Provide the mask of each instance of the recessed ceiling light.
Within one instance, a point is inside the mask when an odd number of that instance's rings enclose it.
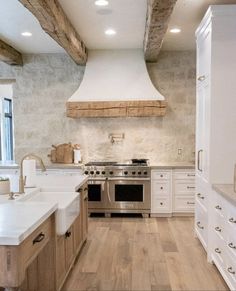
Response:
[[[173,28],[169,30],[171,31],[169,32],[176,34],[181,32],[181,29],[179,28]]]
[[[26,32],[22,32],[21,35],[27,37],[33,36],[32,35],[32,33],[27,31]]]
[[[113,29],[107,29],[105,32],[105,34],[111,36],[116,34],[116,31]]]
[[[96,0],[95,3],[95,5],[100,6],[106,6],[110,3],[106,0]]]

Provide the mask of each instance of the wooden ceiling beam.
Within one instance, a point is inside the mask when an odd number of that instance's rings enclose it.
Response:
[[[11,46],[6,43],[2,40],[0,38],[0,61],[2,61],[10,65],[23,65],[23,61],[21,53],[19,52]]]
[[[168,28],[168,23],[174,7],[177,0],[148,0],[148,4],[146,20],[146,26],[144,40],[144,50],[145,60],[151,62],[155,62],[161,49],[162,44],[164,36]]]
[[[81,38],[73,26],[64,12],[58,0],[17,0],[20,2],[36,17],[44,31],[50,35],[60,46],[64,48],[66,52],[70,55],[75,62],[80,65],[84,65],[87,60],[87,50],[85,45]]]

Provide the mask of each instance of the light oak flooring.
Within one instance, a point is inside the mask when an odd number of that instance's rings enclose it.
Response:
[[[89,218],[89,233],[88,240],[82,251],[63,288],[63,291],[96,290],[143,290],[229,290],[215,267],[206,261],[206,254],[198,240],[194,237],[193,228],[193,218],[189,217],[175,217],[173,218],[152,218],[148,219],[136,218]]]

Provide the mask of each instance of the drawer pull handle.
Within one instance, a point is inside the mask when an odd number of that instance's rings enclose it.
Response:
[[[161,173],[160,177],[163,178],[163,175]]]
[[[202,195],[199,193],[197,195],[200,199],[204,199],[204,196],[200,196]]]
[[[197,221],[197,225],[200,229],[204,229],[204,226],[201,226],[200,220],[198,223]]]
[[[236,223],[236,220],[234,218],[230,218],[229,221],[229,222],[234,223]]]
[[[34,244],[41,242],[45,237],[45,234],[41,232],[33,241],[33,245]]]
[[[201,82],[205,80],[206,76],[205,78],[205,75],[202,75],[198,77],[198,81],[202,81]]]
[[[229,247],[233,249],[236,249],[236,247],[232,242],[228,244]]]
[[[219,248],[217,248],[216,247],[215,252],[221,254],[221,252]]]
[[[187,186],[187,189],[195,189],[195,187],[193,186]]]
[[[234,272],[232,267],[230,267],[226,270],[228,270],[228,272],[234,275],[235,275],[235,270]]]
[[[65,237],[68,238],[71,236],[71,231],[67,231],[65,234]]]
[[[163,202],[160,202],[160,205],[163,205]]]
[[[195,177],[195,174],[187,174],[188,177]]]
[[[218,210],[222,210],[222,206],[221,208],[218,204],[215,208]]]
[[[215,230],[219,232],[223,231],[222,230],[221,228],[217,226],[216,228],[215,226]]]
[[[160,187],[161,190],[163,190],[163,187]]]
[[[190,205],[194,205],[196,203],[187,201],[187,204]]]

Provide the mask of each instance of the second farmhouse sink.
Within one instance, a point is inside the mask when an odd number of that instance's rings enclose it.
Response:
[[[79,215],[80,211],[80,194],[76,192],[45,192],[38,190],[33,192],[26,195],[18,200],[23,201],[46,202],[53,202],[57,203],[58,207],[56,214],[56,229],[57,235],[64,235],[68,229],[72,224],[77,216]]]

